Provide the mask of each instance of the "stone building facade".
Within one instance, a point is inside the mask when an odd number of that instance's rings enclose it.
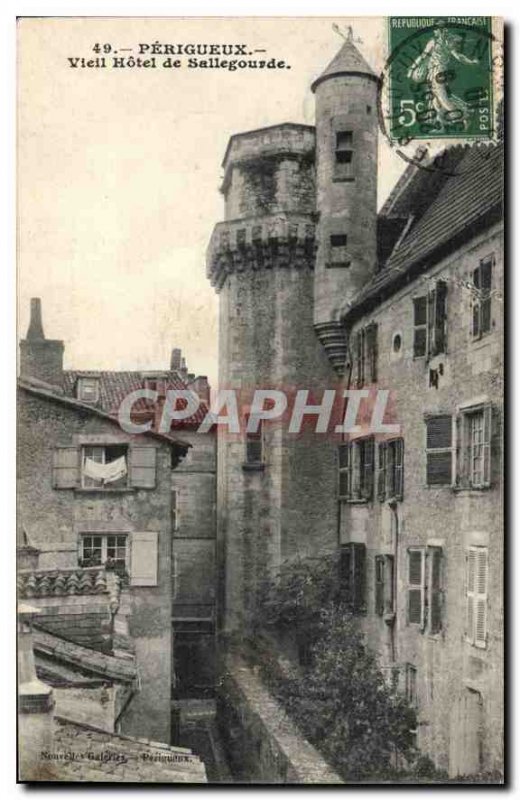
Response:
[[[220,385],[248,395],[255,388],[283,388],[334,389],[389,390],[392,421],[399,432],[374,436],[365,429],[338,442],[331,436],[289,436],[285,425],[266,425],[259,435],[218,433],[217,536],[224,585],[221,601],[223,626],[235,630],[247,622],[262,575],[275,573],[284,560],[336,550],[345,593],[389,677],[418,709],[417,745],[451,776],[501,769],[503,756],[503,569],[502,462],[503,347],[502,146],[450,148],[437,171],[409,165],[379,214],[376,207],[377,165],[377,79],[350,39],[313,86],[316,97],[316,128],[288,123],[232,136],[224,160],[225,221],[216,225],[208,250],[208,275],[220,296]]]
[[[135,657],[138,687],[117,722],[122,733],[169,743],[171,739],[172,702],[187,680],[181,647],[176,661],[174,643],[179,627],[192,625],[202,613],[210,632],[195,627],[196,646],[203,632],[204,658],[197,669],[211,681],[214,656],[214,591],[206,582],[214,562],[214,437],[211,433],[194,440],[193,432],[205,414],[204,402],[194,416],[185,421],[184,430],[160,434],[155,423],[147,434],[128,434],[119,425],[117,414],[121,401],[135,389],[148,388],[158,391],[158,403],[149,406],[144,399],[134,405],[135,421],[158,421],[166,391],[195,385],[204,401],[210,397],[206,379],[188,374],[179,350],[173,350],[171,369],[151,372],[80,372],[63,370],[63,343],[44,338],[39,301],[34,300],[28,335],[21,345],[18,415],[18,490],[20,559],[19,576],[21,595],[40,607],[38,623],[43,630],[75,643],[108,653],[126,649]],[[122,465],[121,474],[97,479],[96,465],[110,470],[110,464]],[[106,586],[106,574],[119,583],[112,596]],[[208,544],[204,562],[200,557],[201,542]]]

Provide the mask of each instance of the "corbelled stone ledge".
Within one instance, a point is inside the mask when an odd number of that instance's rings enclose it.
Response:
[[[84,568],[77,568],[46,570],[20,570],[18,574],[18,593],[20,598],[97,594],[109,594],[113,600],[118,601],[120,589],[120,579],[116,573],[97,567],[86,567]]]
[[[232,220],[218,223],[214,229],[207,252],[207,276],[217,291],[221,288],[229,274],[248,270],[267,269],[277,267],[301,267],[313,269],[315,256],[315,215],[281,212],[259,218],[255,217]]]

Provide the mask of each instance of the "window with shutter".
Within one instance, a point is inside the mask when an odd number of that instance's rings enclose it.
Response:
[[[386,496],[386,478],[387,456],[387,442],[380,442],[378,446],[378,471],[377,488],[378,498],[380,501],[384,501]]]
[[[377,334],[378,328],[377,323],[371,323],[365,329],[367,356],[367,371],[371,382],[377,382],[378,342]]]
[[[155,488],[156,484],[156,448],[152,445],[141,445],[133,444],[130,453],[130,482],[133,487],[144,488]]]
[[[54,488],[75,488],[79,482],[80,451],[78,447],[64,446],[55,448],[53,452],[53,484]]]
[[[487,605],[488,583],[488,551],[486,547],[469,547],[467,555],[466,600],[466,635],[468,640],[477,647],[485,648],[487,641]]]
[[[352,449],[351,443],[347,443],[339,446],[338,451],[338,468],[339,486],[338,490],[340,499],[350,499],[352,494],[352,463],[351,459]]]
[[[394,609],[394,563],[393,556],[389,555],[380,555],[375,557],[375,612],[380,616],[393,613]]]
[[[356,334],[355,344],[356,354],[356,384],[358,388],[363,387],[365,382],[365,330],[361,328]]]
[[[414,357],[431,356],[446,352],[447,310],[447,285],[445,281],[438,280],[434,288],[425,296],[414,298],[413,302],[414,308],[414,344],[413,351]]]
[[[421,297],[414,298],[413,302],[414,316],[414,326],[413,353],[414,357],[421,357],[427,355],[427,299],[425,295]]]
[[[366,501],[371,499],[373,495],[374,469],[374,437],[365,437],[340,445],[338,452],[339,478],[339,498],[351,501]]]
[[[452,417],[448,415],[429,417],[426,421],[426,481],[428,485],[451,485],[452,481]]]
[[[473,272],[473,284],[474,290],[472,316],[472,334],[475,339],[479,339],[491,331],[491,325],[492,309],[491,305],[492,299],[492,272],[494,264],[494,257],[491,256],[480,261],[479,265]]]
[[[340,578],[340,587],[343,600],[353,611],[360,612],[365,610],[365,571],[366,549],[365,545],[360,543],[349,543],[340,547],[340,558],[339,562]]]
[[[410,549],[408,552],[408,581],[407,594],[408,622],[411,624],[417,624],[423,627],[424,623],[425,599],[425,554],[424,549]]]
[[[156,586],[158,581],[158,532],[133,532],[131,536],[131,585],[136,587],[143,586]]]
[[[360,498],[367,500],[372,499],[373,493],[374,465],[374,441],[373,437],[369,437],[359,441],[358,447],[360,456]]]

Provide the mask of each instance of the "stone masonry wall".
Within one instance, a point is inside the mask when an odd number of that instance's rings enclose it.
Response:
[[[503,716],[503,556],[500,463],[501,451],[491,453],[495,463],[495,483],[489,490],[455,491],[449,486],[427,486],[425,475],[425,413],[456,413],[458,404],[483,400],[502,406],[503,260],[500,227],[477,236],[471,243],[430,270],[428,277],[413,282],[354,325],[354,330],[373,321],[378,324],[378,387],[392,389],[395,413],[404,438],[404,501],[397,504],[398,544],[396,621],[392,644],[392,631],[374,611],[375,555],[394,552],[396,523],[394,511],[376,497],[372,502],[354,505],[341,503],[341,540],[367,544],[366,584],[367,612],[364,624],[370,642],[380,653],[382,663],[391,663],[393,644],[396,662],[413,664],[417,670],[417,697],[419,716],[418,742],[440,767],[458,773],[465,744],[464,693],[469,690],[479,691],[483,699],[482,754],[484,770],[502,767]],[[442,633],[431,635],[407,623],[406,598],[407,547],[431,544],[443,547],[445,585]],[[448,351],[429,360],[413,357],[413,297],[424,294],[437,278],[447,280]],[[466,551],[470,544],[489,547],[488,640],[486,649],[476,648],[465,640],[465,595]],[[478,341],[472,341],[470,297],[472,270],[489,254],[495,253],[491,333]],[[438,388],[429,385],[429,370],[438,370]],[[393,352],[393,338],[399,333],[402,343],[400,351]]]
[[[317,751],[299,732],[275,699],[271,695],[256,672],[238,657],[228,657],[226,664],[226,669],[219,697],[219,717],[226,746],[236,780],[247,783],[300,784],[339,784],[344,783]]]
[[[56,403],[36,397],[22,390],[19,395],[18,418],[18,488],[19,522],[26,529],[30,542],[41,550],[40,568],[78,566],[80,532],[119,532],[131,535],[133,531],[158,531],[158,585],[153,587],[131,587],[128,592],[129,633],[134,640],[142,690],[135,697],[122,722],[124,732],[169,743],[170,729],[171,634],[171,573],[170,448],[166,445],[157,445],[157,484],[155,489],[140,489],[112,494],[68,489],[54,489],[52,482],[53,449],[57,444],[72,445],[79,435],[117,436],[123,441],[130,440],[115,425],[91,414],[84,414]]]

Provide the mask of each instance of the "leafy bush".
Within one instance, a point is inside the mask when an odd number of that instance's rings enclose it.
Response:
[[[376,656],[367,647],[357,618],[342,604],[335,559],[328,556],[320,559],[301,561],[284,568],[277,581],[264,588],[263,599],[257,619],[258,632],[265,630],[286,634],[292,632],[300,642],[306,638],[310,641],[309,654],[302,670],[286,675],[276,669],[276,659],[264,659],[264,673],[281,702],[305,735],[315,745],[346,780],[390,779],[398,774],[397,764],[415,758],[414,732],[417,722],[415,712],[401,696],[392,691],[378,665]]]

